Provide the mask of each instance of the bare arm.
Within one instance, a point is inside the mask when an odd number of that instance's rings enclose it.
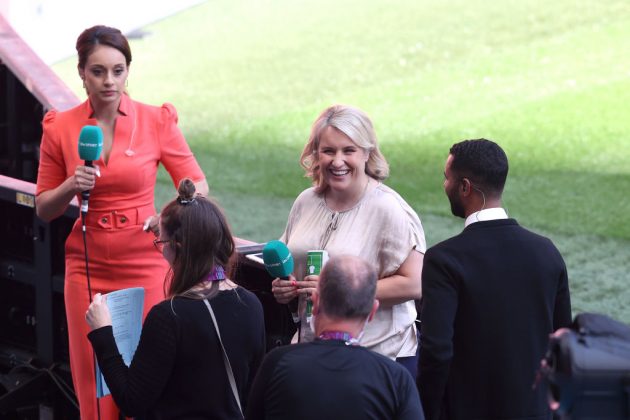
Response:
[[[422,295],[421,278],[422,268],[424,255],[418,251],[412,250],[406,259],[396,272],[391,276],[380,279],[377,283],[376,297],[380,302],[382,307],[388,307],[411,300],[420,299]]]
[[[42,192],[36,198],[36,210],[38,217],[45,221],[49,222],[62,214],[76,194],[80,192],[93,189],[95,184],[96,178],[97,168],[82,166],[78,166],[75,170],[75,174],[68,178],[56,188]]]
[[[382,307],[388,307],[411,300],[420,299],[422,295],[421,282],[422,267],[424,255],[418,251],[412,250],[406,259],[394,275],[380,279],[377,283],[376,297],[379,301]],[[296,283],[297,288],[296,292],[289,282],[276,283],[276,290],[274,294],[279,302],[283,303],[299,294],[311,295],[315,290],[320,277],[316,275],[305,276],[304,280]]]
[[[421,299],[421,279],[422,267],[424,255],[418,251],[412,250],[406,259],[394,275],[380,279],[377,283],[376,297],[379,301],[382,307],[388,307],[411,300],[417,299]],[[310,275],[305,277],[303,281],[297,282],[297,294],[303,294],[310,296],[316,289],[320,277],[316,275]],[[295,297],[295,292],[287,287],[290,285],[286,283],[287,288],[277,288],[276,299],[280,302],[279,298],[284,297],[283,301]],[[280,286],[279,282],[276,286]]]

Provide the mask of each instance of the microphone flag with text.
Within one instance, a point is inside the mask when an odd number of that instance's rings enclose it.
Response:
[[[85,166],[93,167],[93,161],[98,160],[101,154],[103,146],[103,134],[102,130],[99,126],[87,125],[81,129],[78,142],[78,148],[80,159],[85,160]],[[87,190],[81,193],[82,199],[80,212],[86,214],[88,210],[88,203],[91,191]]]

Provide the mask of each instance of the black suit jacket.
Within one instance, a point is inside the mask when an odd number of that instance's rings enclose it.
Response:
[[[559,252],[550,240],[520,227],[513,218],[473,223],[460,234],[430,248],[425,254],[422,276],[423,300],[421,319],[421,346],[418,385],[427,420],[448,419],[549,419],[550,415],[544,387],[532,388],[539,363],[546,351],[549,334],[571,323],[571,311],[566,266]]]

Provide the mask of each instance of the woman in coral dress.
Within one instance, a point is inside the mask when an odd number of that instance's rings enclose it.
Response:
[[[72,199],[83,191],[90,190],[89,207],[85,223],[91,289],[93,293],[105,293],[129,287],[143,287],[145,291],[144,313],[164,298],[163,282],[169,266],[154,248],[153,239],[158,226],[154,201],[154,190],[158,166],[162,162],[176,186],[183,178],[192,178],[199,193],[206,196],[208,187],[205,177],[177,125],[177,112],[170,103],[157,108],[131,100],[125,90],[131,57],[128,42],[119,30],[103,26],[95,26],[84,31],[79,37],[76,45],[79,58],[78,70],[89,98],[79,106],[64,112],[49,111],[44,118],[36,202],[37,215],[48,222],[62,214]],[[65,302],[68,327],[71,370],[82,419],[97,419],[114,419],[118,419],[118,411],[110,396],[96,401],[93,352],[87,338],[88,329],[85,320],[89,299],[81,222],[78,218],[66,242]],[[84,125],[99,125],[104,134],[102,155],[89,168],[79,157],[78,142],[80,131]]]

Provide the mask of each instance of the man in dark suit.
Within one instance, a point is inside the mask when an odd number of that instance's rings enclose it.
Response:
[[[446,161],[444,187],[454,215],[465,219],[465,228],[460,234],[436,245],[426,252],[422,276],[421,351],[417,383],[427,420],[450,419],[526,419],[530,420],[549,419],[551,415],[542,384],[533,389],[537,368],[546,351],[549,335],[558,328],[568,326],[572,320],[566,267],[562,257],[550,240],[525,229],[507,215],[501,204],[501,198],[508,171],[508,162],[504,151],[494,142],[484,139],[464,141],[453,145]]]

